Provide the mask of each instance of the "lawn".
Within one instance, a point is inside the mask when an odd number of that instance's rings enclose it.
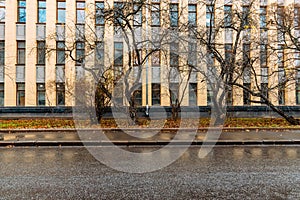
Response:
[[[76,127],[113,128],[125,128],[143,128],[147,127],[156,128],[174,128],[178,127],[185,128],[193,128],[198,126],[200,128],[209,127],[210,122],[209,118],[202,118],[198,120],[194,119],[174,120],[169,119],[167,120],[152,120],[140,119],[137,125],[128,125],[128,121],[124,120],[102,119],[100,125],[89,126],[87,121],[83,121],[79,123],[76,123]],[[6,120],[4,119],[0,120],[0,129],[32,129],[59,128],[75,128],[75,122],[71,119],[42,119],[14,119]],[[300,126],[292,126],[287,123],[284,119],[276,118],[227,118],[225,122],[224,127],[281,127],[279,128],[287,127],[300,127]]]

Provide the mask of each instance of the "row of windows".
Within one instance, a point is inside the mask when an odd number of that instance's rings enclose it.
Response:
[[[16,105],[19,106],[25,106],[25,83],[17,83],[16,86]],[[39,83],[36,88],[36,95],[37,105],[40,106],[45,106],[46,104],[45,91],[45,84]],[[56,95],[57,105],[64,105],[65,103],[65,88],[64,84],[59,83],[57,84],[56,85]],[[4,84],[2,83],[0,83],[0,106],[4,106]]]

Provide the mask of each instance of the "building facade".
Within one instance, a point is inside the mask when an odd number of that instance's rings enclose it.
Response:
[[[93,61],[99,57],[98,61],[108,65],[114,59],[114,67],[122,67],[128,58],[125,53],[126,45],[123,38],[116,37],[113,26],[109,25],[102,16],[105,10],[122,3],[121,1],[69,0],[0,0],[0,106],[71,106],[75,105],[74,95],[76,95],[74,84],[79,77],[88,74],[82,68],[82,64],[69,56],[69,52],[77,58],[90,51],[86,40],[80,40],[81,34],[93,36],[95,42],[100,41],[103,45],[92,54],[85,55],[90,58],[84,62],[86,66],[93,65]],[[176,27],[180,24],[187,24],[197,27],[210,27],[216,18],[222,18],[226,20],[231,20],[228,15],[234,7],[238,6],[242,9],[248,9],[250,1],[218,0],[213,3],[194,0],[147,0],[151,6],[143,8],[137,13],[134,22],[137,28],[142,27],[142,31],[149,31],[166,26]],[[143,68],[137,100],[139,105],[154,105],[169,106],[172,100],[168,95],[168,89],[174,87],[181,87],[183,95],[181,106],[205,106],[211,103],[210,89],[199,72],[193,72],[187,82],[187,90],[183,89],[176,80],[167,83],[163,73],[166,68],[176,64],[176,56],[171,53],[166,57],[162,54],[154,53]],[[252,9],[257,10],[256,15],[259,27],[248,30],[258,35],[265,33],[270,36],[265,43],[261,43],[249,56],[260,58],[256,70],[265,75],[258,79],[262,88],[267,88],[272,83],[280,83],[280,77],[274,78],[267,76],[277,69],[284,68],[286,64],[281,61],[288,50],[278,51],[276,61],[270,62],[264,57],[268,48],[270,37],[277,37],[276,29],[266,29],[273,25],[266,22],[272,17],[269,6],[274,3],[282,7],[289,6],[294,7],[295,33],[298,33],[298,16],[300,10],[297,6],[300,1],[296,0],[260,0],[254,0]],[[275,95],[270,94],[270,100],[276,105],[295,105],[300,104],[300,88],[297,81],[292,84],[278,89]],[[247,102],[248,94],[240,88],[233,87],[231,99],[227,102],[233,105],[258,105],[257,103]],[[224,44],[224,54],[231,49],[234,38],[226,31],[217,39]],[[197,63],[200,58],[190,52],[197,52],[197,42],[195,46],[187,44],[190,53],[186,57],[190,57]],[[173,53],[182,45],[174,43],[169,47]],[[242,83],[247,87],[251,87],[252,81],[244,79]],[[298,63],[297,59],[287,65],[297,68]],[[279,48],[285,45],[278,42],[270,44]],[[165,17],[162,8],[166,9],[169,17]],[[163,64],[163,59],[168,59],[170,64]],[[70,52],[67,47],[74,47],[74,51]],[[215,11],[215,5],[222,8]],[[249,48],[246,43],[241,48]],[[89,33],[91,31],[96,34]],[[295,53],[295,57],[299,54]]]

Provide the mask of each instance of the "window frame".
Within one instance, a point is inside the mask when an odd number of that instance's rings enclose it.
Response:
[[[95,4],[95,15],[96,13],[95,24],[97,26],[103,26],[105,25],[105,21],[104,16],[105,6],[104,1],[96,1]],[[101,17],[98,17],[98,13],[99,15]],[[103,8],[102,6],[103,4]]]
[[[17,60],[16,61],[17,65],[25,65],[26,63],[26,42],[23,40],[19,40],[21,41],[17,41],[17,58],[16,56]],[[24,60],[21,60],[21,53],[23,54]],[[24,44],[24,48],[23,45],[21,48],[20,45],[23,44]]]
[[[170,27],[178,27],[179,23],[179,9],[178,11],[179,6],[178,3],[171,3],[170,6],[169,10],[170,14]],[[175,19],[176,20],[174,24],[174,21],[171,19]]]
[[[57,24],[65,24],[66,22],[66,1],[64,0],[57,0],[57,6],[56,4],[57,8],[56,10],[57,12],[57,20],[56,18]],[[63,20],[61,20],[60,15],[61,12],[63,15]],[[59,6],[60,4],[64,4],[64,6]]]
[[[17,5],[18,5],[17,8],[17,22],[20,23],[26,23],[26,0],[18,0]],[[23,16],[21,16],[22,11],[21,13],[22,10],[25,15]],[[25,2],[25,6],[21,4],[23,3]]]
[[[45,106],[46,102],[46,94],[45,83],[37,83],[36,90],[37,88],[36,98],[37,106]],[[42,94],[44,96],[44,100],[40,100],[40,98],[39,94]],[[40,105],[40,101],[45,101],[41,104]],[[40,87],[41,86],[43,87]]]
[[[84,24],[86,19],[86,15],[85,11],[86,7],[86,2],[84,1],[76,1],[76,24]],[[79,5],[82,4],[85,6],[83,7],[77,5]],[[80,18],[83,17],[83,19]]]
[[[3,16],[2,20],[0,17],[0,23],[5,23],[6,8],[6,1],[5,0],[1,0],[0,2],[3,2],[3,4],[0,3],[0,14],[2,9]]]
[[[45,41],[37,41],[37,62],[36,60],[37,65],[45,65],[46,57],[46,46]],[[41,48],[40,44],[43,44]],[[40,62],[41,61],[43,62]]]
[[[66,58],[65,54],[65,41],[57,41],[56,44],[56,65],[65,65],[65,56]],[[64,55],[64,59],[63,62],[57,62],[59,61],[58,59],[60,58],[59,53],[62,53],[62,51]],[[59,44],[63,44],[64,46],[64,47],[60,47]]]
[[[196,27],[197,25],[197,4],[188,4],[188,22],[189,26]],[[191,15],[196,15],[192,18],[194,18],[192,23],[191,21],[191,17],[192,19]],[[191,10],[190,7],[192,7],[192,6],[196,8],[194,9]]]
[[[40,24],[45,24],[46,22],[46,0],[38,0],[38,7],[37,18],[38,18],[37,22]],[[44,18],[43,22],[41,19],[41,18],[40,11],[45,11],[43,12]],[[45,3],[45,7],[41,6],[40,7],[40,3]]]

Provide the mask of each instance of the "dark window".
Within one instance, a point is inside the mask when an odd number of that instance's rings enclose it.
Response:
[[[225,27],[231,27],[232,25],[232,6],[228,5],[225,5],[224,8],[224,23]]]
[[[267,10],[266,12],[266,7],[260,7],[260,28],[263,29],[267,28],[267,21],[266,16]]]
[[[300,9],[299,4],[296,4],[294,8],[294,23],[295,29],[299,29],[300,27]]]
[[[214,5],[207,5],[206,8],[206,26],[209,27],[213,27],[214,25]]]
[[[299,106],[300,102],[300,78],[297,78],[296,87],[296,104],[298,104]],[[297,73],[297,77],[300,77],[300,73],[298,69]]]
[[[262,95],[264,95],[267,99],[268,97],[268,83],[261,83],[261,91]],[[261,101],[264,102],[264,101],[261,97]]]
[[[136,26],[141,26],[142,24],[142,6],[138,5],[139,4],[134,4],[133,8],[134,14],[135,12],[134,16],[134,20],[133,24]]]
[[[66,2],[64,0],[60,0],[58,1],[57,2],[57,23],[65,23],[66,15]]]
[[[96,2],[96,25],[103,25],[105,24],[104,15],[104,2]]]
[[[83,61],[85,57],[85,46],[84,42],[76,42],[76,64],[80,64],[84,62]]]
[[[25,104],[25,84],[23,83],[17,83],[17,106],[24,106]]]
[[[249,6],[243,6],[242,8],[243,12],[243,16],[242,20],[244,28],[250,28],[249,25],[249,20],[250,16],[249,18],[250,12]]]
[[[114,23],[116,26],[120,26],[118,25],[122,24],[123,20],[122,21],[124,6],[125,5],[121,2],[115,2],[114,5]]]
[[[65,64],[65,42],[57,42],[57,48],[56,52],[57,54],[56,61],[57,59],[57,64]]]
[[[160,99],[160,84],[158,83],[152,83],[151,88],[152,86],[152,105],[160,105],[161,102],[160,101],[161,97]]]
[[[261,67],[266,67],[267,65],[267,45],[263,44],[261,45],[260,46],[260,61]]]
[[[18,20],[17,18],[18,22],[20,22],[25,23],[26,21],[26,1],[24,0],[19,0],[18,3]]]
[[[5,65],[5,42],[4,41],[0,41],[0,65]]]
[[[188,7],[188,22],[190,26],[196,26],[197,24],[197,6],[194,4],[189,4]]]
[[[25,41],[17,41],[17,64],[21,64],[21,65],[25,64],[25,51],[26,53],[25,46]]]
[[[173,67],[178,68],[179,62],[178,47],[179,47],[178,43],[171,43],[170,48],[170,66]]]
[[[189,106],[196,106],[197,104],[197,83],[189,83]]]
[[[178,92],[179,94],[179,84],[177,83],[171,83],[169,84],[170,98],[170,102],[171,104],[175,104],[178,103],[179,99]]]
[[[225,60],[228,65],[231,61],[232,55],[232,44],[225,44]]]
[[[57,83],[56,86],[56,97],[57,105],[65,105],[65,85],[62,83]]]
[[[4,106],[4,84],[2,83],[0,83],[0,106]]]
[[[38,41],[37,44],[37,64],[44,65],[45,63],[45,52],[46,54],[45,47],[45,41]]]
[[[45,84],[43,83],[39,84],[37,84],[37,105],[42,106],[46,105],[45,104]]]
[[[102,42],[98,42],[96,45],[95,56],[95,62],[97,65],[104,66],[104,44]]]
[[[246,89],[243,89],[243,104],[246,105],[250,105],[251,101],[250,103],[250,97],[251,99],[250,94]],[[251,84],[249,83],[244,83],[244,85],[243,83],[244,87],[248,88],[249,90],[251,86]]]
[[[76,2],[76,22],[79,24],[84,24],[85,22],[85,2]]]
[[[160,5],[158,4],[152,4],[151,7],[151,14],[152,26],[160,26]]]
[[[115,42],[114,45],[114,69],[115,75],[121,75],[123,72],[123,43],[121,42]]]
[[[178,25],[178,4],[170,4],[170,23],[171,27],[177,27]]]
[[[43,1],[39,0],[38,3],[38,23],[46,23],[46,1]]]
[[[134,90],[133,94],[134,104],[136,106],[142,106],[142,85],[138,85],[138,87]]]
[[[5,0],[0,0],[0,22],[5,22]]]

